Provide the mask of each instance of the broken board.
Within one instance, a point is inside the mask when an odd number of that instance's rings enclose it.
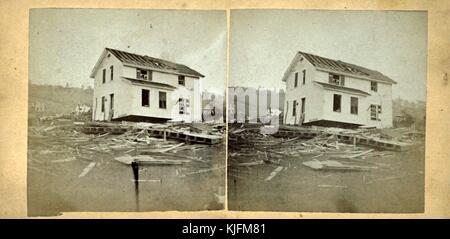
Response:
[[[376,169],[378,167],[370,166],[363,166],[351,164],[345,164],[337,161],[331,160],[317,161],[319,160],[313,160],[311,161],[303,162],[302,164],[306,166],[315,170],[338,170],[363,171],[367,171],[372,169]]]

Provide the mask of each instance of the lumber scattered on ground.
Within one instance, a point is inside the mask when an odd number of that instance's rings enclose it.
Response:
[[[269,181],[271,180],[279,173],[284,169],[282,168],[284,167],[281,166],[277,167],[274,171],[273,170],[270,174],[265,180],[265,181]]]
[[[60,171],[73,163],[86,164],[81,172],[65,172],[72,173],[74,177],[82,178],[92,173],[94,168],[108,164],[118,162],[128,165],[134,162],[146,167],[170,166],[179,169],[184,166],[190,170],[202,170],[222,166],[226,162],[211,161],[209,156],[214,152],[220,152],[223,145],[196,144],[195,142],[178,142],[181,140],[160,137],[151,133],[150,129],[164,129],[173,132],[182,132],[186,135],[200,135],[214,139],[223,137],[225,129],[224,124],[162,123],[158,124],[150,123],[116,122],[97,122],[81,121],[77,119],[70,119],[71,115],[59,115],[54,117],[46,117],[34,124],[30,124],[28,129],[29,143],[28,154],[30,170],[36,173],[55,176],[64,172]],[[121,128],[126,129],[122,133],[112,132],[101,132],[89,134],[83,132],[82,128],[91,126],[107,128]],[[51,169],[59,168],[55,171]]]
[[[311,161],[303,162],[303,166],[304,165],[313,169],[318,170],[339,170],[360,171],[367,171],[372,169],[376,169],[379,167],[371,166],[366,166],[348,163],[338,162],[340,161],[329,160],[325,160],[321,161],[317,160],[313,160]]]
[[[96,164],[95,162],[91,162],[82,172],[79,176],[80,178],[85,176],[88,173],[94,168]]]
[[[266,135],[260,133],[261,124],[230,124],[228,130],[228,170],[241,169],[250,171],[261,169],[249,166],[266,165],[262,163],[279,165],[286,170],[291,170],[291,162],[301,160],[303,166],[316,170],[351,171],[364,171],[375,170],[379,168],[389,168],[390,164],[378,162],[372,162],[378,159],[392,156],[394,152],[385,151],[389,143],[402,146],[411,145],[411,141],[417,140],[417,135],[423,136],[420,132],[410,129],[397,130],[393,129],[379,129],[371,128],[349,129],[333,128],[310,126],[279,126],[283,134]],[[232,171],[235,178],[239,178],[244,171]],[[424,141],[414,141],[419,144]],[[304,158],[311,159],[304,162]]]

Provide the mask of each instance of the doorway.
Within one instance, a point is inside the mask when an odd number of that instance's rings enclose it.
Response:
[[[306,98],[304,97],[302,98],[301,99],[301,113],[300,120],[300,124],[304,124],[303,123],[305,119],[305,104]]]
[[[109,115],[109,120],[112,120],[114,116],[114,94],[110,94],[110,100]]]

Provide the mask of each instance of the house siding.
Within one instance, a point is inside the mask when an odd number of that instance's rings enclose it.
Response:
[[[354,94],[338,92],[335,93],[343,95],[342,102],[342,109],[341,113],[332,112],[333,93],[329,94],[327,90],[325,90],[326,94],[324,96],[324,115],[323,119],[338,121],[349,123],[353,122],[367,126],[381,128],[392,127],[393,123],[392,122],[393,117],[392,114],[392,85],[386,83],[378,82],[378,88],[377,92],[371,90],[370,86],[371,82],[370,80],[363,79],[347,76],[345,76],[345,87],[357,89],[364,91],[371,95],[365,96]],[[381,105],[382,107],[381,121],[375,121],[370,119],[370,104]],[[358,116],[350,114],[350,96],[358,97],[359,104],[358,109]],[[316,71],[316,81],[328,83],[329,73],[322,71]]]
[[[192,77],[185,77],[185,86],[178,85],[178,75],[168,73],[152,71],[152,82],[166,84],[175,87],[175,89],[165,86],[148,85],[144,83],[134,83],[124,78],[136,79],[136,68],[124,65],[112,54],[108,57],[108,52],[102,60],[94,77],[93,120],[98,121],[108,121],[110,112],[109,108],[110,94],[114,94],[114,117],[111,119],[115,119],[132,115],[168,119],[188,122],[197,121],[201,121],[201,86],[200,79]],[[189,99],[190,105],[186,114],[180,114],[178,100],[180,98]],[[141,97],[143,88],[150,91],[150,103],[149,107],[142,106]],[[159,91],[166,92],[166,109],[159,109]],[[101,100],[102,96],[106,97],[105,108],[105,112],[101,112]],[[113,65],[114,70],[113,81],[110,80],[110,66]],[[106,81],[102,84],[103,74],[103,69],[106,69]]]
[[[304,123],[314,122],[320,120],[327,120],[355,124],[380,128],[392,127],[393,123],[392,108],[392,84],[378,81],[378,88],[377,92],[371,90],[371,81],[345,75],[345,87],[357,89],[361,90],[371,95],[365,95],[343,91],[324,89],[313,81],[329,83],[329,71],[317,70],[308,60],[298,61],[299,57],[298,54],[294,60],[296,62],[286,79],[286,94],[284,118],[285,124],[298,124],[301,108],[299,103],[296,109],[297,113],[296,116],[292,116],[293,105],[293,101],[301,102],[301,98],[306,97],[305,118]],[[380,120],[370,120],[370,104],[381,105],[382,109]],[[341,112],[333,112],[333,94],[341,94]],[[358,114],[351,114],[351,106],[350,101],[351,97],[358,97]],[[302,70],[306,69],[306,84],[302,86]],[[299,72],[298,82],[298,86],[294,88],[295,80],[295,72]]]
[[[323,110],[322,112],[323,101],[321,96],[323,93],[319,87],[313,82],[316,77],[317,72],[312,64],[305,59],[302,61],[297,63],[287,78],[286,83],[286,88],[284,110],[285,108],[284,117],[284,122],[287,124],[296,124],[299,122],[301,113],[301,100],[304,96],[306,100],[305,107],[305,116],[304,123],[310,122],[322,118]],[[293,116],[293,103],[295,99],[299,103],[296,108],[296,116]],[[297,88],[295,86],[295,72],[299,72]],[[306,70],[305,85],[302,84],[303,70]]]
[[[126,99],[131,96],[130,91],[129,85],[127,82],[123,81],[121,77],[123,68],[121,63],[115,56],[111,54],[110,56],[104,58],[99,66],[99,69],[96,73],[94,79],[93,110],[93,120],[100,121],[109,120],[110,108],[110,94],[114,94],[114,115],[113,119],[121,115],[125,115],[129,114],[128,102],[120,99]],[[105,111],[101,113],[101,101],[102,97],[106,97],[105,107]],[[113,66],[113,79],[111,82],[110,75],[110,66]],[[105,83],[102,82],[103,78],[103,69],[106,69],[106,76]],[[97,100],[97,107],[96,104],[96,98]]]
[[[357,124],[365,125],[367,121],[366,116],[367,114],[363,111],[366,107],[366,97],[359,95],[346,93],[342,92],[338,92],[326,90],[324,90],[323,98],[322,101],[324,102],[323,107],[323,120],[337,121],[346,123]],[[337,112],[333,111],[333,98],[334,94],[341,95],[341,111]],[[351,114],[351,106],[350,102],[352,97],[358,97],[358,114]]]

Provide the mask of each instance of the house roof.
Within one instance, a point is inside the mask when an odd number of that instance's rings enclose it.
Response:
[[[349,63],[338,60],[335,60],[327,58],[304,52],[298,51],[298,55],[300,55],[307,59],[316,69],[340,74],[339,73],[352,76],[359,78],[371,79],[378,81],[393,84],[398,83],[378,71],[369,69],[364,67]],[[283,81],[286,80],[284,76]]]
[[[105,56],[107,51],[111,53],[123,63],[130,66],[147,68],[152,70],[171,73],[173,74],[190,76],[199,78],[200,77],[205,77],[202,74],[192,69],[185,65],[157,58],[152,57],[145,55],[141,55],[127,52],[110,48],[105,48],[104,52],[100,58],[99,61]],[[91,76],[92,78],[98,67],[99,63],[98,61],[92,72]]]
[[[134,78],[123,77],[123,78],[132,82],[132,83],[145,84],[151,86],[163,87],[171,89],[176,89],[176,87],[172,86],[173,85],[157,82],[156,82],[145,80],[134,79]]]
[[[338,90],[347,92],[352,93],[366,95],[370,95],[370,94],[364,91],[357,89],[347,87],[336,85],[326,83],[322,82],[314,81],[316,83],[320,85],[326,89],[334,90]]]

